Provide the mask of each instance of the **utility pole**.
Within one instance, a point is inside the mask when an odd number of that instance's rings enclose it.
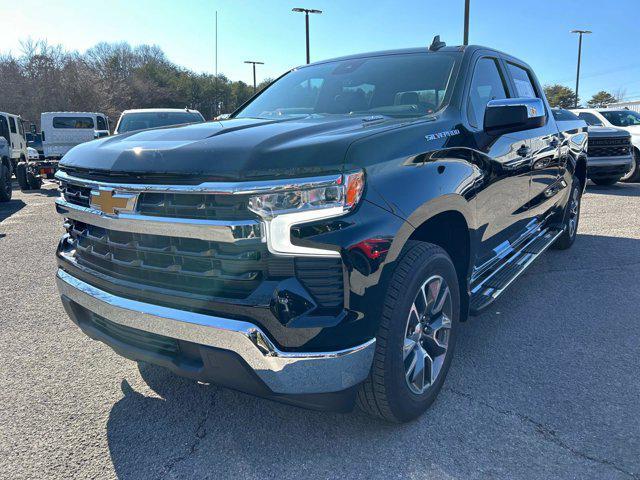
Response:
[[[264,65],[264,62],[254,61],[246,61],[243,63],[248,64],[252,64],[253,68],[253,80],[254,94],[255,94],[257,89],[256,78],[256,64],[263,65]]]
[[[574,108],[578,108],[578,101],[579,83],[581,60],[582,38],[583,34],[591,34],[593,31],[585,30],[572,30],[571,33],[577,33],[579,36],[577,65],[576,82]]]
[[[306,38],[306,63],[309,64],[310,62],[310,52],[309,29],[309,14],[322,14],[321,10],[314,9],[296,8],[292,8],[292,12],[305,13]]]
[[[218,13],[216,10],[215,15],[215,75],[217,79],[218,73]]]
[[[470,4],[470,0],[465,0],[464,21],[464,30],[463,45],[468,45],[469,39],[469,24]]]

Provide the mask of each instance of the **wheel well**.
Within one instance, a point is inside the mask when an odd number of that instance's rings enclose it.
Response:
[[[586,186],[587,176],[587,163],[584,158],[580,158],[577,163],[575,169],[575,175],[579,179],[583,192]]]
[[[419,226],[411,235],[410,240],[427,242],[438,245],[446,251],[453,261],[457,273],[461,299],[461,320],[466,320],[468,312],[468,278],[470,258],[470,241],[469,228],[463,215],[456,211],[447,211],[434,216]]]

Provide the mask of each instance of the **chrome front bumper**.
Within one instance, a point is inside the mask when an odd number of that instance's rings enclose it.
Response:
[[[597,157],[588,157],[587,162],[588,167],[626,166],[630,169],[632,165],[633,161],[633,155],[628,155],[626,156],[619,156]]]
[[[336,392],[349,388],[363,381],[369,373],[375,349],[375,339],[345,350],[326,352],[283,352],[276,347],[258,326],[248,322],[201,314],[132,300],[110,294],[78,279],[59,268],[56,279],[61,296],[114,323],[143,331],[176,339],[227,350],[237,353],[268,387],[276,394],[304,394]]]

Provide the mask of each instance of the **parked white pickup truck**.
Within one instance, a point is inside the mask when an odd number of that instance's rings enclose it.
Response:
[[[27,158],[27,141],[26,141],[22,118],[18,115],[2,112],[0,112],[0,136],[6,139],[9,150],[9,158],[12,165],[12,169],[15,171],[17,163],[23,161]]]
[[[622,108],[608,108],[604,109],[576,109],[572,110],[578,117],[586,122],[589,126],[610,127],[626,130],[631,134],[632,152],[634,159],[630,170],[622,177],[621,181],[626,182],[636,182],[640,181],[640,113],[635,111]]]

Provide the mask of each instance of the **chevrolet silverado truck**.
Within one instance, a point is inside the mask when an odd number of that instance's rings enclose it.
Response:
[[[612,185],[624,178],[633,167],[634,161],[633,146],[631,142],[631,134],[623,129],[596,125],[588,125],[587,171],[587,178],[598,185]],[[571,123],[576,124],[586,121],[574,113],[563,109],[553,109],[553,114],[560,129],[571,129]]]
[[[630,168],[622,178],[622,182],[640,182],[640,113],[624,108],[615,108],[588,109],[575,109],[571,111],[590,126],[605,127],[626,130],[631,135],[632,153],[633,160]]]
[[[531,67],[512,56],[481,46],[448,47],[436,38],[430,47],[360,54],[293,68],[243,105],[225,121],[148,130],[96,140],[73,148],[60,162],[61,197],[55,203],[66,230],[57,248],[57,282],[65,310],[82,331],[128,358],[163,366],[182,376],[305,407],[348,411],[356,404],[374,416],[399,423],[417,417],[434,401],[449,369],[462,322],[491,305],[548,247],[567,249],[575,242],[586,175],[586,125],[560,131]]]

